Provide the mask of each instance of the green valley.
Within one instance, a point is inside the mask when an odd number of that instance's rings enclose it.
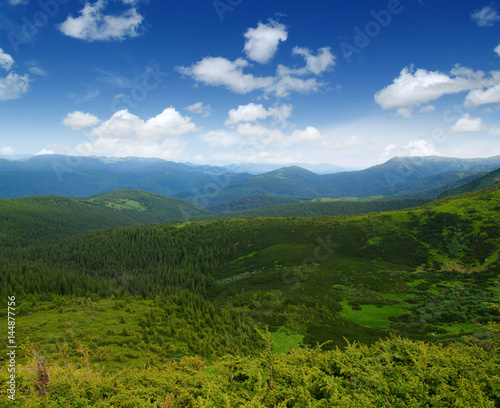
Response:
[[[70,395],[80,395],[80,406],[118,402],[123,406],[124,391],[112,382],[114,373],[122,372],[125,383],[140,377],[139,366],[164,385],[170,382],[162,378],[161,367],[187,386],[188,394],[172,385],[161,399],[148,399],[150,406],[168,406],[167,401],[197,407],[191,395],[200,395],[196,401],[227,401],[228,406],[255,398],[255,406],[286,406],[289,381],[299,381],[304,406],[323,401],[350,401],[354,404],[385,398],[378,388],[394,374],[365,356],[394,350],[384,358],[396,358],[397,350],[413,350],[411,360],[434,354],[440,370],[449,370],[441,356],[460,346],[469,367],[480,352],[493,364],[498,340],[500,313],[498,309],[500,265],[500,221],[498,214],[500,187],[496,186],[406,209],[357,215],[270,218],[258,217],[163,223],[154,222],[179,217],[178,206],[187,203],[140,191],[122,191],[81,200],[44,197],[20,199],[19,204],[37,210],[44,229],[23,238],[28,219],[18,218],[10,206],[4,206],[13,238],[2,242],[1,298],[16,295],[17,327],[18,360],[25,380],[23,402],[40,407],[44,400],[65,403]],[[317,374],[332,382],[342,372],[326,366],[339,359],[353,369],[362,352],[364,363],[377,373],[375,389],[352,394],[351,381],[338,383],[336,396],[329,391],[314,392],[292,374],[290,364],[304,364],[312,359],[320,364],[317,371],[306,372],[319,388]],[[62,209],[57,214],[70,214],[88,227],[79,229],[79,223],[53,224],[42,210],[51,199]],[[330,201],[282,204],[286,206],[325,205],[371,205],[376,212],[391,203],[376,198],[371,201]],[[58,370],[72,370],[75,381],[87,384],[88,392],[64,391],[65,381]],[[478,379],[472,379],[486,407],[500,395]],[[187,372],[198,377],[203,391],[193,391]],[[216,382],[228,380],[232,384],[226,391],[216,390]],[[488,377],[493,375],[485,362],[475,368]],[[147,403],[139,388],[133,388],[134,399]],[[439,397],[454,402],[451,388]],[[0,312],[0,324],[7,326],[6,309]],[[50,383],[35,379],[50,371]],[[190,206],[193,216],[206,210]],[[47,396],[37,398],[42,383]],[[385,395],[396,404],[403,397]],[[424,400],[436,402],[430,394],[423,393]],[[368,381],[353,372],[347,377]],[[421,375],[415,365],[411,375]],[[91,213],[95,224],[86,221]],[[102,386],[114,390],[109,395]]]

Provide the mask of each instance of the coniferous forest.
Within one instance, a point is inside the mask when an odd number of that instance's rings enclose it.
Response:
[[[500,406],[499,309],[500,187],[492,187],[401,210],[357,215],[319,216],[313,206],[308,217],[251,217],[203,221],[166,219],[159,223],[143,217],[152,201],[159,209],[162,198],[134,190],[82,202],[56,198],[24,199],[24,219],[18,220],[9,200],[4,200],[3,221],[9,228],[2,238],[1,299],[16,298],[17,392],[15,401],[8,399],[8,358],[3,363],[0,393],[2,406],[236,407],[429,406]],[[78,219],[107,220],[99,230]],[[1,311],[2,326],[8,327],[7,308]],[[75,207],[70,223],[64,208]],[[50,211],[50,204],[62,208],[61,213]],[[169,209],[180,203],[168,201]],[[31,221],[25,214],[36,213]]]

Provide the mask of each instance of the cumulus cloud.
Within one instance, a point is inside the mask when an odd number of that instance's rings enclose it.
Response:
[[[211,108],[210,105],[206,105],[201,102],[198,102],[194,104],[187,107],[185,108],[189,111],[198,114],[202,115],[202,117],[206,117],[210,116],[211,112]]]
[[[63,119],[62,124],[71,128],[74,130],[81,130],[88,127],[95,127],[101,122],[99,118],[91,114],[79,111],[75,111],[69,114]]]
[[[172,136],[182,135],[190,132],[194,132],[198,130],[196,126],[189,117],[184,117],[172,107],[166,109],[160,114],[145,121],[133,114],[129,113],[126,109],[117,112],[108,120],[93,129],[91,133],[96,139],[108,138],[106,139],[118,138],[122,139],[135,138],[142,140],[157,140],[166,138]]]
[[[500,83],[485,89],[476,89],[469,92],[465,100],[464,105],[468,107],[472,107],[487,104],[500,102]]]
[[[212,147],[235,147],[241,151],[249,150],[250,152],[267,150],[275,148],[279,149],[292,146],[321,140],[324,136],[316,127],[309,126],[304,129],[297,129],[291,132],[285,132],[281,129],[269,127],[259,123],[244,122],[239,124],[233,129],[226,129],[208,132],[202,137]]]
[[[432,142],[428,140],[424,139],[417,139],[409,141],[407,145],[403,147],[392,144],[387,145],[384,150],[380,159],[387,160],[393,157],[400,156],[406,157],[409,156],[414,157],[439,155],[439,153]]]
[[[331,52],[329,47],[320,48],[315,55],[308,48],[300,47],[294,47],[293,54],[302,56],[307,64],[301,68],[290,68],[282,65],[278,65],[275,76],[256,76],[244,71],[251,68],[251,64],[247,59],[239,58],[233,61],[223,57],[206,57],[188,67],[181,66],[176,69],[186,76],[193,78],[196,82],[211,86],[223,86],[236,93],[245,94],[259,90],[266,95],[273,94],[277,97],[287,97],[293,92],[306,93],[317,92],[326,85],[315,77],[331,69],[335,64],[335,57]],[[271,23],[267,26],[260,24],[257,29],[250,29],[252,41],[247,41],[245,48],[248,58],[260,62],[268,62],[275,52],[275,47],[271,47],[268,30],[276,34],[275,30],[285,30],[282,26]],[[268,33],[259,38],[258,42],[255,32],[251,30]],[[301,78],[306,75],[312,77],[306,78]],[[272,44],[278,46],[275,40]]]
[[[263,146],[270,146],[282,148],[302,143],[316,141],[320,139],[322,135],[320,131],[314,127],[306,127],[306,129],[302,130],[297,129],[290,134],[284,134],[281,130],[269,128],[260,124],[242,123],[237,126],[237,133],[245,139],[249,139]]]
[[[500,43],[494,50],[497,55],[500,56]]]
[[[393,83],[375,94],[375,101],[385,110],[392,109],[396,109],[398,115],[405,117],[410,117],[414,109],[424,104],[448,94],[453,94],[478,88],[495,83],[497,79],[496,73],[492,73],[492,78],[487,78],[482,71],[475,71],[461,67],[456,67],[448,74],[437,71],[429,71],[422,69],[417,69],[415,72],[412,67],[405,67],[401,72],[398,78],[394,79]]]
[[[293,52],[292,50],[293,55],[299,55],[303,57],[306,63],[305,67],[295,69],[291,69],[285,66],[281,65],[278,68],[278,74],[282,76],[289,75],[305,75],[310,74],[319,75],[326,71],[330,70],[335,65],[336,57],[331,53],[331,49],[327,47],[320,48],[315,56],[307,47],[294,47]]]
[[[0,67],[5,70],[8,71],[11,69],[14,64],[14,59],[8,54],[3,51],[4,50],[0,48]]]
[[[249,28],[244,35],[246,42],[244,47],[244,51],[249,59],[264,64],[268,63],[274,56],[277,51],[280,42],[287,40],[288,34],[285,26],[271,19],[268,24],[259,23],[257,28]]]
[[[89,135],[93,138],[93,142],[83,143],[74,148],[76,152],[82,155],[105,155],[121,157],[125,156],[158,157],[173,159],[179,159],[184,157],[184,151],[187,141],[181,139],[180,136],[199,130],[189,117],[182,116],[175,108],[171,107],[146,121],[124,109],[115,113],[107,120],[92,128]],[[83,117],[79,113],[77,117]],[[92,117],[86,117],[90,121]]]
[[[484,27],[493,26],[496,22],[500,21],[500,17],[495,9],[491,6],[486,6],[481,9],[474,12],[471,15],[472,20],[476,22],[480,27]]]
[[[62,23],[58,27],[61,32],[67,36],[88,41],[102,41],[123,40],[128,37],[130,38],[138,36],[140,27],[143,21],[143,16],[138,13],[136,8],[132,7],[116,15],[105,14],[104,10],[108,4],[108,0],[97,0],[94,4],[86,3],[79,16],[75,17],[70,16]],[[123,3],[131,6],[135,5],[136,1],[123,0]]]
[[[0,154],[5,155],[13,155],[15,153],[15,149],[10,146],[0,147]]]
[[[0,77],[0,100],[11,100],[16,99],[27,93],[29,90],[29,85],[30,79],[27,74],[22,76],[12,72],[11,72],[4,78]]]
[[[27,74],[23,75],[20,75],[11,70],[15,62],[14,59],[0,48],[0,68],[8,72],[6,77],[0,76],[0,100],[11,100],[16,99],[27,93],[29,90],[29,83],[31,80]]]
[[[453,133],[468,133],[479,132],[487,129],[483,123],[481,118],[477,117],[472,117],[468,114],[466,114],[456,122],[449,130]]]
[[[221,57],[207,57],[190,67],[179,67],[178,69],[183,75],[190,76],[196,81],[206,85],[219,86],[224,86],[236,93],[245,94],[255,90],[269,88],[275,80],[271,77],[255,77],[251,74],[244,74],[242,69],[249,65],[248,61],[241,58],[234,61]]]
[[[282,123],[291,115],[293,109],[291,105],[282,105],[278,107],[274,107],[267,109],[261,104],[250,103],[246,105],[241,105],[236,109],[231,109],[228,114],[228,118],[225,122],[225,125],[234,125],[243,122],[253,122],[265,119],[269,117],[273,117]]]

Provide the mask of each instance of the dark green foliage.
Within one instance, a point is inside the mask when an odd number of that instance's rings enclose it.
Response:
[[[121,190],[107,194],[86,199],[65,198],[54,196],[39,196],[6,200],[0,199],[0,246],[24,246],[29,244],[48,243],[73,235],[91,230],[124,226],[134,226],[176,220],[181,220],[208,213],[207,211],[179,199],[137,190]]]
[[[429,199],[395,199],[389,200],[375,199],[363,201],[351,201],[347,200],[297,203],[273,205],[242,211],[229,212],[220,214],[203,216],[197,218],[205,220],[223,218],[267,217],[308,217],[329,216],[352,215],[363,214],[372,212],[389,211],[399,210],[419,206],[428,203]],[[215,207],[216,209],[224,208],[224,203]],[[210,210],[214,207],[209,207]]]
[[[241,197],[225,202],[207,206],[207,209],[214,213],[226,213],[230,212],[251,210],[251,209],[276,205],[307,202],[313,200],[309,198],[305,198],[286,196],[279,196],[268,194],[256,194],[248,196]]]

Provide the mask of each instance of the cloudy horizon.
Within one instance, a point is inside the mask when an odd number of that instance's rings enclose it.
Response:
[[[234,163],[311,164],[325,163],[352,168],[365,168],[398,156],[492,157],[500,153],[500,37],[497,32],[500,21],[497,4],[430,4],[408,0],[363,1],[356,5],[319,2],[304,6],[301,1],[241,2],[212,1],[197,5],[181,4],[173,10],[167,4],[142,0],[95,0],[72,4],[56,0],[45,2],[11,0],[0,6],[2,38],[0,45],[0,154],[4,157],[32,154],[58,154],[113,157],[155,157],[173,161],[218,165]]]

